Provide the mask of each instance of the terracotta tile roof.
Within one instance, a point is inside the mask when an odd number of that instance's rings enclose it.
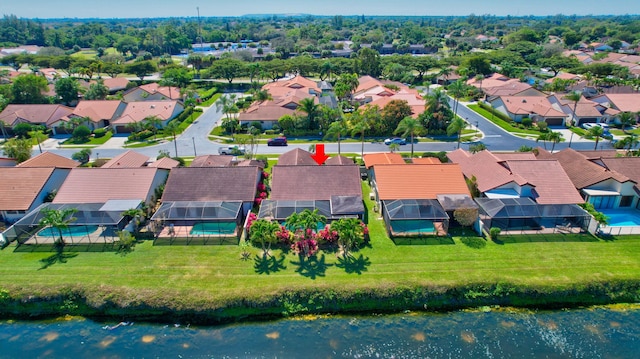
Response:
[[[427,164],[441,164],[440,160],[438,158],[432,157],[424,157],[422,158],[413,158],[412,161],[413,164],[422,164],[420,165]]]
[[[318,166],[317,162],[312,158],[312,154],[310,152],[297,148],[284,153],[278,158],[277,166],[290,166],[297,165],[314,166]]]
[[[327,165],[355,165],[354,161],[351,159],[344,156],[334,156],[327,159],[324,164]]]
[[[29,209],[44,186],[54,172],[54,168],[19,168],[0,168],[0,210],[5,211],[9,210],[24,211]]]
[[[577,189],[582,189],[610,179],[617,181],[621,183],[629,181],[629,178],[615,171],[609,170],[591,161],[584,155],[572,149],[568,148],[555,153],[551,153],[543,149],[539,149],[537,159],[557,159]]]
[[[567,117],[566,113],[554,109],[548,98],[543,96],[500,96],[507,110],[511,113],[517,115],[525,115],[536,114],[545,117]]]
[[[532,152],[490,152],[494,155],[493,156],[502,161],[515,160],[535,160],[536,158],[534,153]]]
[[[0,114],[0,120],[4,121],[9,126],[13,126],[20,122],[39,123],[43,123],[48,126],[56,122],[67,120],[69,115],[73,112],[73,109],[67,106],[51,104],[9,104]]]
[[[270,199],[277,200],[329,200],[333,195],[346,196],[362,196],[360,172],[358,166],[318,166],[318,164],[309,166],[285,166],[279,165],[273,167],[271,183],[272,190]]]
[[[242,167],[251,166],[256,166],[262,169],[264,168],[264,166],[263,162],[255,160],[242,160],[237,163],[236,166]]]
[[[635,93],[631,94],[608,94],[604,95],[608,98],[610,104],[611,104],[618,110],[624,112],[640,112],[640,93]]]
[[[142,167],[138,168],[76,168],[72,169],[54,199],[53,203],[103,203],[112,199],[139,199],[144,202],[149,197],[153,190],[152,186],[159,170],[155,168]]]
[[[573,204],[584,203],[583,199],[578,192],[558,161],[554,160],[537,160],[533,160],[507,161],[505,165],[513,173],[525,179],[527,182],[535,187],[534,191],[539,196],[534,200],[540,204]]]
[[[525,185],[528,181],[517,174],[513,174],[501,164],[501,160],[489,151],[486,150],[473,154],[461,149],[458,149],[447,154],[449,160],[460,165],[461,170],[467,178],[476,177],[478,188],[481,192],[486,192],[509,183],[515,183],[520,186]]]
[[[371,76],[365,75],[366,76],[361,76],[358,80],[358,86],[354,92],[355,93],[357,94],[377,87],[384,88],[384,84],[379,80]]]
[[[382,164],[404,164],[406,163],[400,154],[396,153],[372,153],[370,154],[364,154],[363,159],[366,167],[369,168],[375,165]]]
[[[448,194],[459,194],[470,195],[468,188],[461,170],[457,164],[437,164],[417,165],[376,165],[373,167],[379,199],[384,200],[409,199],[436,199],[437,195]]]
[[[602,158],[601,160],[603,164],[611,170],[619,173],[629,178],[637,184],[640,184],[640,157],[613,157],[609,158]]]
[[[73,112],[72,116],[83,117],[88,117],[94,122],[98,122],[102,120],[111,120],[119,116],[124,107],[123,102],[118,100],[95,100],[91,101],[87,100],[80,100]]]
[[[135,168],[142,167],[151,159],[147,156],[134,151],[128,150],[115,157],[103,164],[100,168]]]
[[[151,94],[159,93],[168,99],[175,100],[180,100],[181,98],[180,93],[180,89],[176,87],[161,86],[157,83],[151,83],[143,85],[137,87]]]
[[[190,165],[190,167],[230,167],[232,164],[233,156],[224,155],[202,155],[194,158],[194,159]]]
[[[171,169],[179,166],[180,162],[169,157],[162,157],[162,158],[148,164],[148,167],[158,168],[165,169]]]
[[[245,111],[240,113],[238,116],[239,121],[278,121],[282,116],[287,115],[292,115],[296,112],[294,110],[274,104],[273,101],[269,101],[261,103],[255,104]]]
[[[17,167],[28,167],[30,168],[45,167],[64,168],[69,169],[77,167],[81,164],[80,163],[71,159],[46,151],[23,162],[17,165]]]
[[[173,100],[169,100],[167,101],[140,101],[128,103],[121,116],[112,122],[114,124],[125,124],[143,121],[144,119],[155,116],[164,121],[170,119],[178,106],[178,102]]]
[[[166,183],[162,199],[163,202],[170,201],[212,201],[233,200],[249,202],[253,202],[256,196],[257,184],[262,171],[257,167],[180,167],[172,169]]]
[[[109,88],[109,91],[112,92],[118,91],[126,89],[126,88],[130,81],[126,78],[122,77],[117,77],[115,78],[104,78],[103,81],[104,85]]]

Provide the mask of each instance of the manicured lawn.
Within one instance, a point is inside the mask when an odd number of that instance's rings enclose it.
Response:
[[[209,107],[215,104],[216,101],[220,98],[222,94],[220,93],[216,93],[209,99],[199,104],[199,106],[205,107]]]
[[[107,131],[104,136],[98,138],[92,137],[91,137],[89,141],[80,143],[81,142],[73,142],[71,138],[62,143],[62,146],[68,145],[72,145],[74,147],[78,147],[75,145],[83,145],[89,147],[101,145],[107,142],[112,136],[112,132],[108,131]]]
[[[119,255],[113,252],[85,251],[64,254],[62,258],[53,252],[14,252],[14,245],[0,251],[0,287],[22,292],[45,293],[51,289],[86,287],[89,293],[114,293],[115,298],[127,297],[134,303],[143,299],[153,303],[165,303],[180,307],[196,307],[218,303],[234,297],[262,298],[266,295],[299,288],[367,288],[420,285],[431,286],[476,283],[492,283],[505,282],[522,285],[559,286],[575,283],[621,279],[640,279],[640,238],[622,238],[607,242],[587,236],[511,237],[502,237],[499,244],[474,237],[432,238],[424,241],[423,245],[396,245],[386,236],[382,219],[372,211],[373,203],[366,199],[371,237],[370,245],[354,253],[356,260],[346,264],[330,252],[319,252],[317,263],[301,266],[297,256],[277,250],[273,251],[274,259],[262,260],[259,248],[250,248],[251,260],[241,260],[241,248],[237,246],[153,246],[150,241],[140,244],[128,255]],[[364,194],[371,190],[363,183]]]

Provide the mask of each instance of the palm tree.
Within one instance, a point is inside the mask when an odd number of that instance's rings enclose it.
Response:
[[[148,129],[153,132],[154,136],[154,142],[156,139],[156,137],[158,130],[162,125],[162,120],[156,116],[149,116],[142,121],[142,126],[147,129]]]
[[[468,124],[466,121],[461,118],[456,116],[451,122],[447,128],[447,135],[450,136],[454,134],[457,134],[457,148],[460,148],[461,137],[461,133],[462,131]]]
[[[175,156],[178,157],[177,146],[176,136],[179,131],[179,126],[178,122],[174,120],[168,123],[164,130],[165,132],[170,134],[173,136],[173,140],[175,149]]]
[[[552,131],[547,134],[547,140],[551,141],[552,143],[552,147],[551,152],[553,152],[555,148],[555,145],[561,141],[563,137],[563,136],[561,133]]]
[[[226,115],[227,119],[230,119],[230,114],[237,110],[236,103],[236,94],[230,94],[228,95],[224,95],[219,98],[216,103],[216,109]]]
[[[621,112],[618,118],[621,124],[622,129],[624,133],[627,133],[627,127],[631,127],[634,124],[635,120],[634,114],[630,112]]]
[[[401,136],[406,138],[408,136],[410,137],[411,145],[411,159],[414,155],[414,136],[422,132],[424,128],[417,119],[410,117],[404,117],[399,123],[397,127],[394,132],[394,134],[402,133]]]
[[[338,145],[338,155],[342,154],[341,153],[341,139],[342,135],[346,135],[349,129],[346,123],[343,119],[339,120],[331,123],[328,128],[326,132],[325,138],[332,139],[337,137]]]
[[[439,71],[438,76],[444,77],[444,82],[446,83],[448,79],[452,72],[452,69],[449,67],[444,67]]]
[[[604,133],[604,129],[600,126],[596,126],[591,127],[588,131],[588,134],[593,137],[595,137],[595,143],[594,150],[597,150],[597,147],[600,139]]]
[[[363,157],[364,151],[364,142],[365,132],[370,128],[370,124],[365,117],[359,115],[353,114],[357,116],[356,121],[351,130],[351,136],[356,136],[354,135],[360,134],[361,138],[361,157]]]
[[[572,123],[569,125],[577,125],[576,112],[577,104],[580,100],[582,96],[581,92],[575,91],[573,91],[565,96],[565,99],[572,101],[574,105],[573,108],[572,115],[571,120],[572,118]]]
[[[127,217],[131,219],[134,223],[134,232],[138,232],[138,227],[143,220],[145,215],[144,211],[140,208],[132,208],[123,212],[122,215],[123,217]]]
[[[249,232],[250,241],[255,244],[259,243],[262,247],[264,257],[270,256],[271,244],[277,241],[276,232],[280,230],[279,224],[265,219],[258,219],[252,223]]]
[[[318,209],[310,210],[306,209],[299,213],[294,213],[288,217],[285,221],[286,226],[291,230],[307,230],[309,229],[313,231],[317,230],[319,222],[323,225],[326,224],[326,217],[318,213]]]
[[[448,89],[448,93],[454,98],[454,105],[453,112],[454,110],[454,115],[457,115],[457,110],[459,102],[459,100],[464,94],[465,87],[465,83],[461,80],[458,80],[449,85]]]
[[[306,128],[311,129],[315,129],[315,119],[317,114],[319,110],[319,105],[315,103],[315,97],[311,97],[309,98],[305,98],[300,101],[298,109],[307,114],[307,124]]]
[[[639,142],[637,134],[631,133],[626,137],[622,139],[623,146],[627,149],[626,154],[628,156],[633,148],[638,145]]]
[[[350,249],[364,242],[364,228],[361,221],[356,218],[342,218],[331,223],[331,230],[338,232],[338,241],[342,249],[343,258],[348,258],[350,255]]]
[[[56,229],[58,232],[59,237],[54,241],[55,245],[60,246],[64,246],[65,244],[64,239],[62,233],[62,229],[68,228],[69,224],[78,218],[72,217],[78,210],[74,208],[67,208],[59,210],[46,208],[41,211],[43,218],[39,221],[39,225],[45,226],[49,226]]]

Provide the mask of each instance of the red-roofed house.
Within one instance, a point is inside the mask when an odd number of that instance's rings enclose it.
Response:
[[[100,168],[137,168],[145,166],[149,162],[150,158],[147,156],[134,151],[129,150],[122,153],[103,164]]]
[[[91,119],[87,124],[92,130],[109,126],[112,121],[120,117],[123,113],[127,105],[126,103],[118,100],[80,100],[78,103],[73,112],[69,117],[71,118],[76,117],[86,118]]]
[[[144,121],[145,119],[154,117],[158,118],[161,122],[160,126],[163,127],[171,120],[180,114],[185,109],[182,103],[178,101],[140,101],[128,103],[125,109],[120,116],[111,123],[115,133],[129,132],[131,131],[130,124],[137,123]]]
[[[73,108],[61,105],[53,104],[9,104],[0,114],[0,121],[2,121],[8,126],[13,127],[18,124],[25,122],[34,125],[41,125],[52,130],[56,135],[56,128],[68,120],[73,111]]]
[[[146,101],[182,100],[179,87],[161,86],[157,83],[150,83],[133,88],[132,88],[123,94],[123,101],[127,102]]]
[[[569,116],[561,111],[554,108],[552,104],[547,97],[541,96],[497,96],[488,101],[494,108],[510,117],[514,122],[521,122],[523,118],[527,117],[536,122],[545,122],[551,126],[561,126],[565,124],[565,119]]]

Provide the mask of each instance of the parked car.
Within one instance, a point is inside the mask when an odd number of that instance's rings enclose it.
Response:
[[[604,132],[604,133],[608,133],[610,128],[609,129],[609,125],[605,123],[586,123],[581,126],[585,129],[588,130],[593,127],[598,126],[603,128]]]
[[[395,138],[388,138],[384,140],[384,144],[387,145],[395,144],[402,145],[406,145],[406,140],[398,137],[393,137]]]
[[[218,153],[221,155],[232,155],[236,156],[245,154],[245,149],[244,147],[232,146],[226,146],[218,148]]]
[[[277,137],[275,138],[269,139],[267,143],[268,146],[287,146],[287,141],[286,137]]]

